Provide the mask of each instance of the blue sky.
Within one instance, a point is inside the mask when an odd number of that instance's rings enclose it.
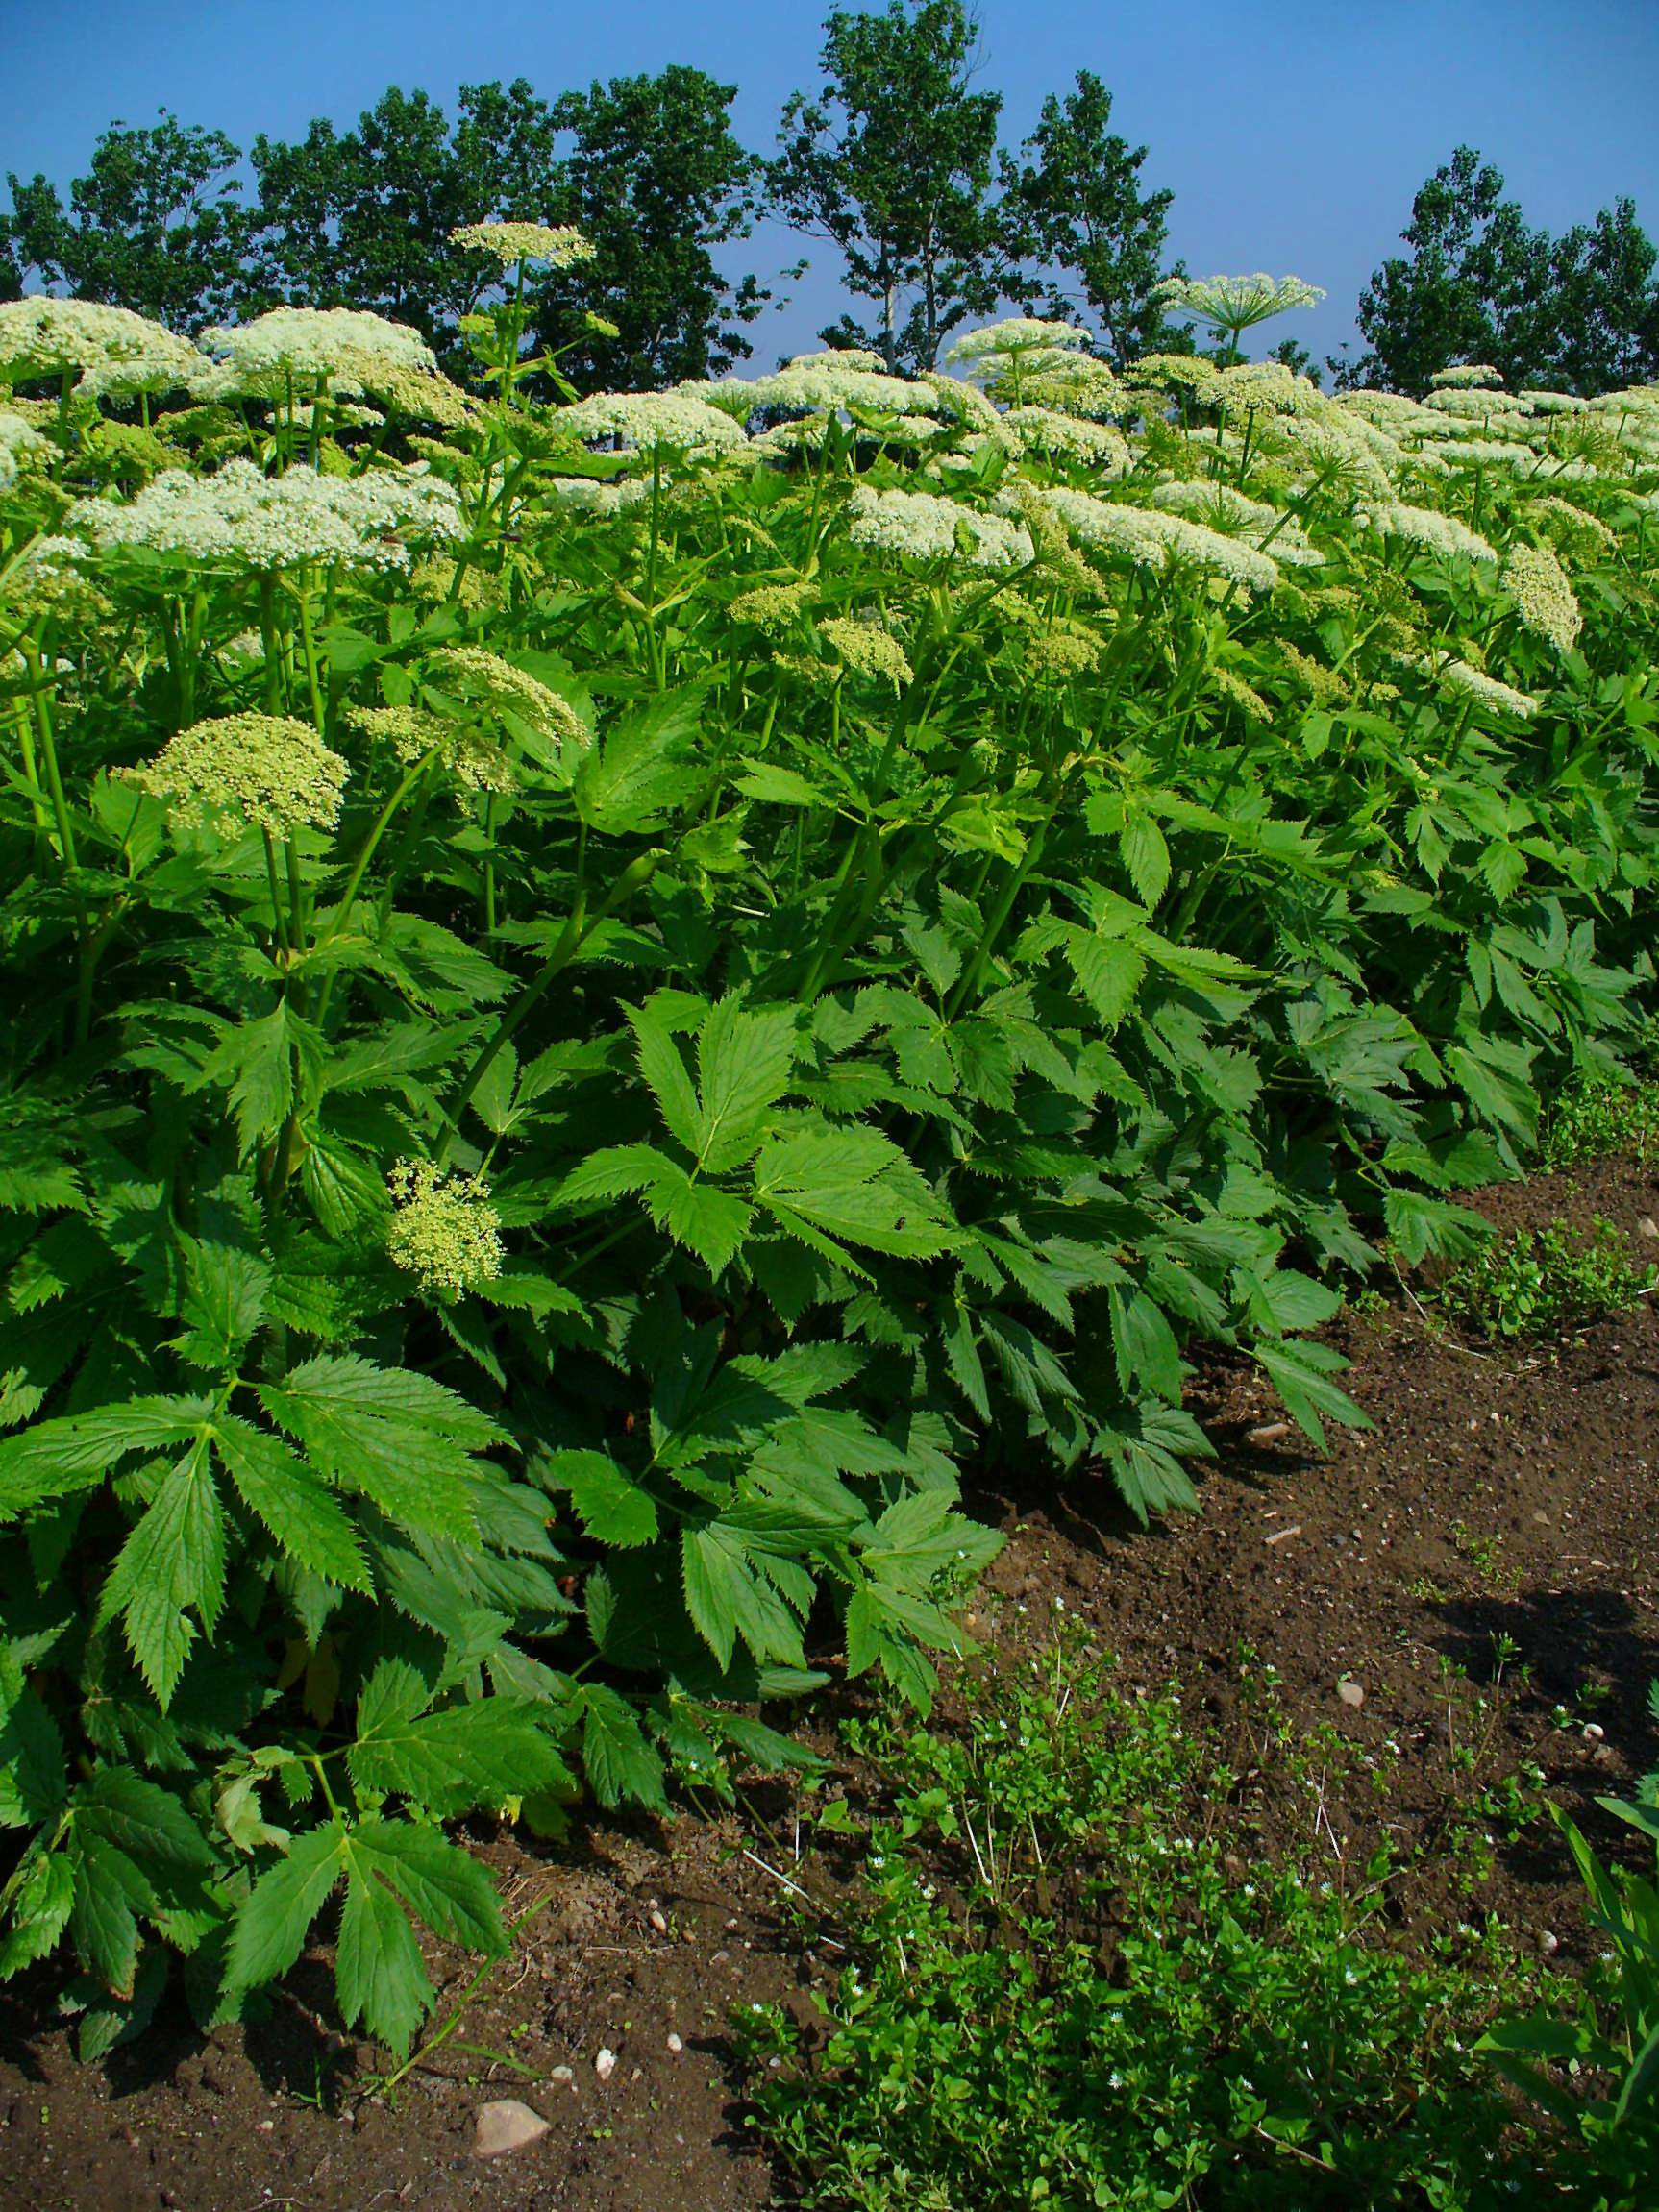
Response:
[[[1004,92],[1004,137],[1016,139],[1033,124],[1043,97],[1089,67],[1114,90],[1116,127],[1150,147],[1146,180],[1176,189],[1170,244],[1197,273],[1269,268],[1326,286],[1324,307],[1271,326],[1265,339],[1292,333],[1322,355],[1351,335],[1353,305],[1365,277],[1395,242],[1417,184],[1463,140],[1498,164],[1530,219],[1560,230],[1624,192],[1659,235],[1659,0],[1191,0],[1160,7],[1130,0],[980,0],[984,84]],[[601,78],[688,61],[740,86],[734,118],[745,142],[769,152],[783,97],[816,85],[823,7],[813,0],[730,0],[698,9],[658,0],[149,0],[140,8],[105,0],[0,0],[0,171],[44,172],[65,185],[109,120],[148,121],[161,105],[247,143],[258,130],[293,137],[318,113],[346,124],[392,81],[448,102],[460,83],[526,75],[546,95]],[[834,304],[833,257],[813,247],[814,269],[754,332],[758,362],[807,345]],[[765,278],[805,250],[785,233],[756,238],[744,259]]]

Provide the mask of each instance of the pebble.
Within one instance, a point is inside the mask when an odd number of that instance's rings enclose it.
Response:
[[[594,2063],[596,2076],[603,2082],[608,2080],[614,2072],[617,2063],[616,2054],[607,2047],[602,2047],[598,2052]]]
[[[1337,1684],[1337,1691],[1342,1703],[1356,1709],[1364,1705],[1365,1691],[1361,1684],[1344,1677]]]
[[[574,2079],[574,2071],[570,2066],[560,2064],[550,2070],[549,2079],[563,2084],[571,2083]]]
[[[1555,1953],[1559,1948],[1559,1939],[1551,1930],[1544,1929],[1539,1931],[1537,1938],[1537,1947],[1541,1954],[1547,1956]]]
[[[1549,1516],[1543,1510],[1534,1511],[1532,1517],[1535,1524],[1546,1526],[1549,1526]]]
[[[485,2103],[478,2109],[475,2122],[474,2156],[486,2161],[532,2145],[548,2132],[550,2124],[531,2107],[518,2100],[502,2100]]]
[[[1603,1740],[1605,1735],[1605,1729],[1599,1724],[1592,1722],[1586,1724],[1582,1731],[1584,1739],[1593,1742],[1599,1742]]]
[[[1638,1231],[1641,1236],[1652,1240],[1659,1240],[1659,1223],[1650,1216],[1643,1216],[1638,1222]]]
[[[682,2039],[677,2032],[670,2032],[666,2040],[666,2047],[670,2054],[678,2056],[682,2053],[684,2047]]]
[[[1276,1421],[1254,1427],[1248,1432],[1248,1440],[1253,1444],[1261,1445],[1276,1440],[1290,1434],[1290,1424],[1285,1421]]]
[[[660,1909],[653,1909],[649,1914],[649,1925],[658,1933],[664,1935],[668,1934],[668,1921]]]

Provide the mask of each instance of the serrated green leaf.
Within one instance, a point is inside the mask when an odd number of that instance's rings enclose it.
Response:
[[[339,1816],[295,1838],[287,1856],[259,1877],[237,1912],[227,1957],[226,1982],[234,1990],[255,1989],[285,1974],[301,1954],[310,1926],[344,1875],[348,1829]]]
[[[246,1505],[288,1555],[327,1583],[362,1591],[373,1586],[352,1524],[336,1501],[301,1460],[277,1438],[234,1415],[220,1415],[213,1429],[214,1449]]]
[[[259,1256],[229,1246],[203,1241],[186,1244],[186,1291],[181,1311],[186,1332],[174,1340],[174,1347],[188,1364],[217,1372],[234,1370],[261,1319],[273,1274],[269,1265]]]
[[[204,1438],[198,1439],[186,1457],[164,1476],[154,1499],[123,1545],[102,1592],[98,1615],[100,1626],[120,1614],[133,1657],[162,1711],[166,1711],[197,1632],[186,1610],[192,1608],[210,1635],[223,1603],[226,1567],[225,1519]]]
[[[374,1858],[354,1835],[345,1848],[348,1880],[335,1954],[335,1986],[342,2015],[348,2027],[361,2021],[371,2033],[400,2057],[408,2054],[419,2027],[436,2001],[415,1935],[400,1901],[378,1876]]]
[[[550,1485],[569,1489],[573,1506],[589,1536],[603,1544],[630,1547],[654,1540],[658,1529],[657,1510],[650,1494],[608,1457],[594,1451],[564,1449],[548,1455],[547,1477]]]
[[[666,1812],[661,1758],[648,1741],[632,1708],[615,1691],[603,1684],[589,1683],[582,1685],[583,1767],[600,1805],[611,1809],[625,1803],[637,1804],[652,1811]]]

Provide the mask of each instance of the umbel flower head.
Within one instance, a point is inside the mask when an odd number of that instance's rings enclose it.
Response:
[[[561,435],[587,442],[602,438],[620,439],[627,446],[647,450],[665,447],[696,455],[733,450],[745,444],[743,430],[726,412],[688,392],[595,393],[558,411],[552,427]]]
[[[960,552],[967,567],[996,571],[1024,565],[1034,558],[1030,536],[1023,525],[997,515],[984,515],[941,496],[859,486],[852,494],[850,536],[855,544],[921,559],[944,558]]]
[[[504,1257],[499,1212],[489,1202],[489,1186],[481,1178],[444,1172],[426,1161],[401,1161],[390,1171],[386,1180],[395,1207],[385,1245],[394,1264],[415,1276],[424,1290],[449,1299],[500,1275]]]
[[[236,456],[210,477],[181,469],[164,471],[127,504],[102,498],[80,502],[68,517],[101,547],[142,546],[202,561],[226,561],[267,572],[310,563],[378,569],[407,569],[410,557],[407,538],[452,540],[465,534],[460,506],[455,489],[420,465],[372,469],[356,478],[334,478],[301,465],[269,479],[249,461]]]
[[[1220,335],[1235,342],[1241,332],[1283,312],[1316,306],[1325,295],[1325,290],[1291,275],[1275,279],[1263,271],[1242,276],[1218,275],[1201,279],[1173,277],[1158,286],[1154,296],[1174,311],[1189,313]]]
[[[1523,625],[1565,655],[1572,651],[1582,628],[1582,614],[1569,578],[1551,550],[1523,543],[1516,545],[1506,557],[1501,574],[1504,586],[1515,601]]]
[[[444,721],[407,704],[383,706],[352,705],[344,709],[347,724],[369,739],[388,743],[397,758],[408,765],[433,755],[468,790],[506,793],[515,788],[517,779],[509,755],[483,732]]]
[[[186,387],[202,364],[196,349],[160,325],[122,307],[38,295],[0,304],[0,381],[19,381],[35,376],[56,376],[72,369],[78,372],[76,390],[88,397],[126,397],[141,392]]]
[[[874,623],[845,618],[830,618],[816,625],[820,632],[835,650],[848,669],[892,682],[895,692],[914,679],[912,668],[897,640],[886,629]]]
[[[361,391],[360,374],[369,363],[385,371],[435,374],[436,357],[418,331],[364,310],[279,307],[244,324],[212,327],[202,332],[199,346],[214,365],[196,359],[196,388],[204,397],[226,397],[247,388],[262,392],[288,378],[327,381],[342,391]]]
[[[488,255],[498,260],[504,268],[523,260],[534,260],[559,269],[594,258],[597,250],[592,241],[574,226],[554,226],[529,221],[487,221],[461,227],[450,233],[452,240],[464,248]]]
[[[591,742],[589,732],[568,701],[534,676],[485,649],[471,645],[441,648],[433,657],[433,670],[466,696],[499,710],[505,709],[539,735],[557,745],[571,744],[585,750]]]
[[[1431,385],[1438,388],[1501,386],[1504,381],[1500,372],[1491,364],[1456,364],[1434,373],[1430,380]]]
[[[23,468],[49,459],[52,450],[50,442],[39,433],[26,418],[9,409],[0,408],[0,490],[5,490],[12,484]]]
[[[337,823],[348,767],[309,725],[289,717],[244,713],[202,721],[174,736],[151,764],[126,772],[127,779],[166,803],[182,822],[209,823],[227,837],[257,826],[279,840],[287,838],[303,825],[329,830]]]

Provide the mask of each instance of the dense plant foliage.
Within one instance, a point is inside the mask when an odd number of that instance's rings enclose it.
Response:
[[[995,1545],[958,1508],[958,1462],[1002,1452],[1114,1481],[1140,1515],[1192,1503],[1182,1348],[1195,1337],[1249,1347],[1304,1427],[1354,1416],[1316,1330],[1385,1236],[1408,1257],[1463,1249],[1477,1231],[1452,1195],[1526,1156],[1545,1086],[1618,1063],[1650,972],[1656,411],[1649,393],[1567,414],[1465,383],[1435,405],[1326,400],[1284,370],[1152,356],[1120,379],[1058,327],[1011,324],[961,343],[973,378],[893,379],[867,356],[805,359],[769,378],[523,406],[524,256],[572,257],[570,233],[483,225],[467,243],[507,266],[506,297],[464,326],[496,397],[479,405],[439,376],[417,335],[364,316],[285,309],[188,345],[116,309],[32,299],[0,306],[0,468],[4,1066],[0,1510],[18,1531],[0,1563],[0,1815],[19,1831],[0,1968],[72,1950],[92,2049],[142,2014],[178,1951],[204,2013],[228,2012],[288,1964],[342,1882],[336,1970],[346,2017],[406,2045],[431,1996],[407,1912],[458,1942],[502,1940],[486,1880],[437,1824],[476,1806],[551,1820],[581,1776],[602,1803],[661,1804],[665,1774],[792,1756],[753,1708],[816,1684],[829,1648],[925,1702],[933,1650],[962,1648],[950,1599]]]
[[[1480,2023],[1570,1987],[1517,1960],[1506,1930],[1477,1912],[1407,1938],[1390,1905],[1413,1872],[1473,1887],[1469,1845],[1447,1837],[1415,1869],[1383,1847],[1364,1860],[1320,1820],[1329,1791],[1359,1770],[1385,1803],[1395,1785],[1392,1745],[1371,1756],[1327,1730],[1300,1737],[1275,1709],[1272,1669],[1245,1667],[1236,1748],[1176,1684],[1157,1695],[1125,1693],[1077,1634],[1037,1655],[962,1680],[963,1713],[947,1737],[888,1718],[852,1730],[867,1779],[857,1800],[823,1799],[814,1841],[826,1855],[851,1838],[858,1873],[833,1923],[845,1954],[808,2035],[787,2006],[753,2007],[734,2021],[751,2067],[753,2123],[807,2204],[824,2212],[956,2212],[980,2203],[1145,2211],[1433,2206],[1460,2212],[1548,2204],[1635,2212],[1649,2194],[1653,2133],[1645,2114],[1594,2106],[1530,2071],[1554,2124],[1546,2142],[1522,2126],[1484,2052],[1576,2058],[1597,2081],[1625,2069],[1630,2050],[1550,2011],[1475,2042]],[[1633,2020],[1650,1993],[1651,1888],[1602,1878],[1598,1903],[1622,1898]],[[1271,1859],[1263,1854],[1251,1786],[1265,1768],[1290,1776],[1308,1801]]]

